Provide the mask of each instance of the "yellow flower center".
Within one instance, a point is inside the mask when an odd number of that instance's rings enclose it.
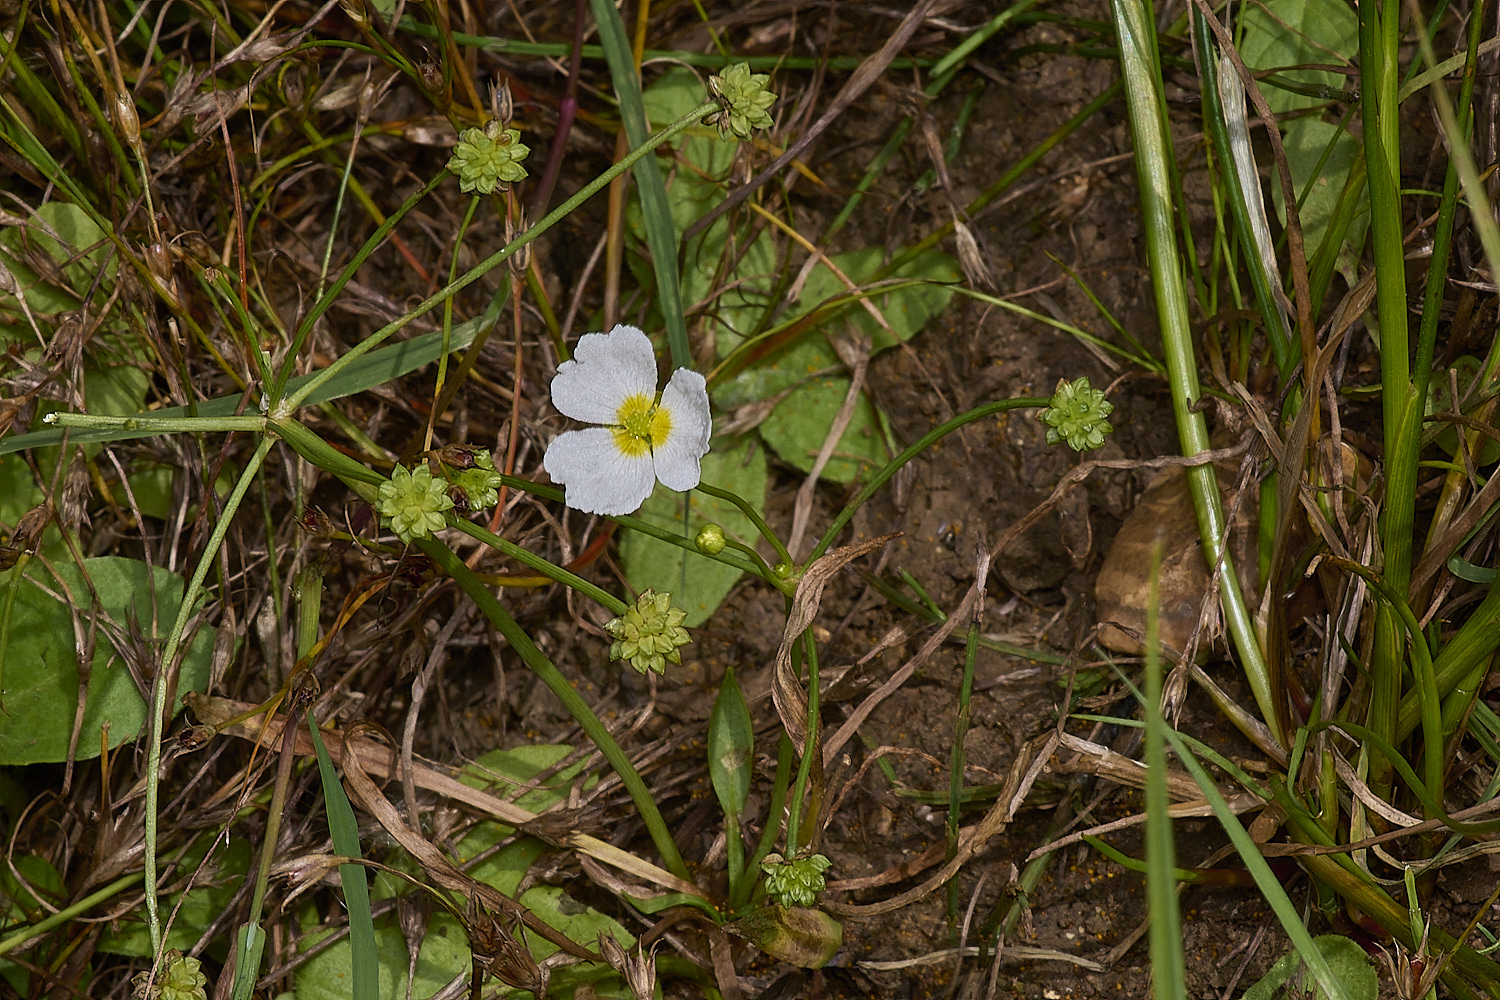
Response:
[[[669,411],[657,406],[654,397],[646,394],[636,394],[627,398],[617,410],[615,424],[612,428],[615,446],[624,454],[630,457],[638,457],[652,451],[666,442],[671,431],[672,422]]]

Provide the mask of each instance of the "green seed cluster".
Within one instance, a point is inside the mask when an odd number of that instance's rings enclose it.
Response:
[[[817,894],[826,888],[824,872],[832,865],[828,857],[818,854],[787,860],[776,852],[766,856],[761,865],[765,877],[765,887],[768,897],[778,905],[785,907],[807,907],[813,904]]]
[[[463,491],[468,511],[484,510],[498,503],[498,489],[502,484],[502,478],[495,467],[489,450],[481,449],[473,453],[473,465],[457,473],[452,479],[455,486]]]
[[[777,95],[767,89],[770,78],[767,74],[753,74],[745,62],[728,66],[722,75],[709,77],[709,86],[713,98],[718,101],[722,109],[715,118],[722,135],[732,133],[741,139],[749,139],[755,129],[770,129],[774,123],[767,110],[777,99]]]
[[[1041,420],[1050,427],[1045,437],[1048,445],[1064,441],[1076,452],[1102,447],[1106,435],[1114,431],[1108,420],[1114,406],[1106,400],[1103,391],[1092,388],[1086,376],[1070,382],[1060,381],[1047,409],[1041,414]]]
[[[160,1000],[206,1000],[206,992],[207,976],[201,972],[201,964],[198,958],[183,957],[179,952],[169,952],[161,981]]]
[[[446,167],[459,177],[461,190],[466,193],[491,194],[499,185],[518,182],[528,175],[521,163],[529,154],[531,148],[519,142],[520,132],[514,129],[503,129],[493,120],[484,129],[470,128],[461,133],[459,142]]]
[[[422,465],[411,471],[401,466],[394,468],[391,479],[379,486],[376,509],[387,521],[389,526],[404,543],[427,537],[445,526],[444,512],[453,508],[454,504],[447,493],[447,483],[434,477],[426,466]]]
[[[687,615],[684,610],[672,606],[670,593],[657,593],[649,589],[641,594],[635,606],[628,609],[625,614],[605,624],[605,631],[615,640],[610,647],[610,659],[627,659],[635,670],[643,674],[649,670],[663,675],[667,663],[681,664],[681,655],[678,648],[691,641],[687,630],[680,625]]]

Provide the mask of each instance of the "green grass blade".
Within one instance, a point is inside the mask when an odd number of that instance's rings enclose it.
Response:
[[[355,394],[401,377],[437,359],[442,350],[442,332],[436,331],[378,349],[357,359],[314,391],[305,402],[315,404]],[[242,396],[235,395],[206,401],[192,407],[172,407],[144,412],[138,416],[155,420],[193,416],[202,417],[231,417],[238,411]],[[60,445],[63,431],[60,427],[0,439],[0,455],[34,448]],[[504,300],[502,296],[494,299],[485,314],[453,328],[450,346],[454,351],[466,348],[480,330],[497,319]],[[161,435],[161,430],[127,430],[121,429],[73,429],[69,439],[72,443],[103,442]],[[295,392],[319,375],[317,371],[290,380],[287,386],[288,393]]]
[[[678,264],[678,236],[671,212],[660,167],[652,154],[639,159],[634,168],[648,244],[658,285],[658,305],[664,317],[674,366],[692,368],[692,362],[681,298]],[[590,0],[620,107],[622,122],[631,146],[639,148],[648,138],[648,129],[635,62],[619,12],[609,0]]]
[[[1175,234],[1171,158],[1173,154],[1167,129],[1154,26],[1149,5],[1142,0],[1111,0],[1135,153],[1148,267],[1151,272],[1181,450],[1188,457],[1210,449],[1206,420],[1198,407],[1200,392],[1186,289]],[[1277,741],[1283,743],[1279,694],[1274,688],[1251,613],[1247,607],[1227,546],[1228,528],[1213,464],[1189,467],[1187,476],[1207,563],[1214,568],[1227,628],[1262,716]]]
[[[1260,891],[1276,915],[1286,933],[1328,1000],[1349,1000],[1346,992],[1316,945],[1293,904],[1253,840],[1225,801],[1211,777],[1178,734],[1164,726],[1163,735],[1181,761],[1196,781]]]
[[[1160,542],[1153,548],[1147,607],[1145,721],[1144,759],[1146,766],[1145,806],[1147,815],[1145,837],[1147,865],[1147,888],[1153,987],[1155,996],[1164,1000],[1183,1000],[1187,997],[1181,918],[1177,895],[1175,850],[1167,785],[1167,762],[1164,738],[1167,727],[1162,711],[1162,665],[1159,642],[1160,571],[1162,548]]]
[[[367,873],[362,865],[342,864],[339,869],[349,919],[352,969],[352,1000],[379,1000],[379,961],[369,895]],[[324,794],[326,812],[335,853],[352,858],[361,858],[357,820],[333,765],[310,708],[306,719],[317,756]]]

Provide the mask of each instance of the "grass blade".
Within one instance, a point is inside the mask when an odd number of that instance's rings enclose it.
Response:
[[[339,871],[349,917],[352,970],[352,1000],[379,1000],[379,962],[369,896],[367,874],[362,865],[342,864]],[[335,852],[341,856],[361,858],[357,821],[321,736],[310,708],[305,719],[317,754],[329,826]]]
[[[678,235],[673,221],[661,172],[654,155],[646,155],[634,167],[648,243],[658,286],[658,305],[664,317],[674,366],[692,368],[692,362],[682,305],[678,269]],[[631,146],[638,147],[647,140],[648,130],[635,61],[619,12],[609,0],[590,0],[620,107],[622,122]]]
[[[1147,607],[1146,646],[1145,736],[1144,757],[1147,770],[1145,791],[1146,821],[1147,892],[1150,921],[1150,950],[1152,961],[1152,979],[1155,996],[1164,1000],[1180,1000],[1187,996],[1181,918],[1177,895],[1175,851],[1167,785],[1167,764],[1164,735],[1167,727],[1162,711],[1162,665],[1159,642],[1160,574],[1162,545],[1160,541],[1153,547]]]

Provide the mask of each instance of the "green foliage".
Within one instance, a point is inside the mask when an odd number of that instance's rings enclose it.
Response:
[[[750,790],[754,744],[754,731],[752,719],[731,666],[726,673],[715,702],[708,729],[708,767],[711,780],[725,817],[737,818],[744,812]]]
[[[80,608],[85,631],[93,604],[88,587],[75,567],[58,563],[57,570],[67,591],[62,602],[29,579],[18,584],[4,671],[6,724],[0,727],[0,765],[65,761],[79,690],[73,623],[67,604]],[[76,756],[81,760],[99,756],[101,730],[106,728],[111,749],[136,737],[147,718],[146,708],[126,659],[141,667],[159,655],[157,644],[177,615],[184,588],[183,578],[158,567],[151,575],[143,562],[117,557],[87,559],[83,565],[99,598],[100,621]],[[208,683],[213,639],[208,632],[199,633],[183,659],[173,711],[180,709],[182,696],[187,690],[205,691]],[[156,626],[153,632],[152,588],[155,592]]]
[[[412,992],[416,998],[430,996],[471,967],[471,953],[462,924],[447,912],[434,912],[421,945]],[[460,780],[476,788],[493,788],[502,793],[510,786],[530,783],[574,752],[568,746],[530,745],[487,753],[464,769]],[[576,941],[591,943],[606,929],[628,947],[636,938],[617,921],[575,900],[554,886],[535,886],[519,896],[520,903]],[[296,1000],[351,1000],[353,978],[352,951],[347,938],[311,960],[296,973]],[[550,850],[537,838],[524,836],[511,841],[469,869],[471,877],[513,897],[531,866]],[[395,922],[388,919],[375,933],[380,969],[379,1000],[401,1000],[406,996],[409,959],[405,942]],[[515,798],[517,806],[539,812],[563,800],[584,766],[578,761]],[[489,820],[478,825],[458,843],[457,857],[465,862],[515,836],[515,829]],[[589,982],[598,997],[628,1000],[630,992],[609,967],[584,965],[575,971],[574,983]],[[404,883],[383,874],[375,879],[374,894],[377,898],[411,890]],[[556,952],[556,945],[527,933],[524,938],[537,962]],[[567,977],[555,977],[553,995],[566,996]],[[307,939],[309,947],[326,935],[314,934]]]
[[[519,182],[528,175],[521,163],[530,154],[530,148],[520,142],[520,132],[515,129],[503,129],[493,119],[482,129],[475,128],[465,129],[446,167],[459,177],[461,190],[466,193],[491,194],[501,185]]]
[[[117,267],[104,232],[82,208],[71,203],[54,201],[41,205],[25,226],[9,226],[0,231],[0,264],[10,271],[25,299],[26,306],[39,321],[78,308],[98,277],[101,286],[93,292],[99,302],[106,296]],[[17,340],[35,339],[15,295],[0,290],[0,339]]]
[[[1285,126],[1283,141],[1294,188],[1299,197],[1299,217],[1309,258],[1321,252],[1341,196],[1361,155],[1360,145],[1344,128],[1310,117],[1293,120]],[[1361,199],[1361,206],[1350,221],[1337,248],[1337,268],[1352,288],[1356,282],[1360,256],[1369,222],[1368,208]],[[1273,198],[1283,225],[1287,217],[1285,200],[1280,185],[1271,185]]]
[[[1324,70],[1286,68],[1296,66],[1341,63],[1348,65],[1358,48],[1358,25],[1351,7],[1337,0],[1271,0],[1246,7],[1240,21],[1242,36],[1238,49],[1247,66],[1254,72],[1276,70],[1276,78],[1306,91],[1343,91],[1348,87],[1349,77]],[[1278,114],[1327,104],[1329,97],[1295,92],[1272,83],[1261,83],[1268,105]]]
[[[39,892],[47,897],[47,903],[54,908],[65,901],[67,891],[61,876],[53,866],[43,858],[33,855],[24,855],[13,858],[14,871],[7,865],[0,866],[0,928],[10,928],[42,918],[46,913],[34,892]],[[0,975],[22,996],[29,996],[30,971],[0,957]]]
[[[631,586],[639,590],[660,589],[679,595],[679,604],[687,613],[682,625],[694,628],[707,620],[741,575],[738,569],[643,534],[627,533],[620,543],[621,559]],[[752,543],[756,537],[755,525],[734,505],[698,491],[682,494],[658,485],[636,516],[691,539],[706,521],[719,524],[729,536]],[[764,451],[749,439],[735,447],[713,449],[702,458],[702,481],[734,492],[757,509],[764,504],[767,472]],[[683,499],[691,506],[690,523],[683,527]]]
[[[202,932],[233,900],[251,863],[251,845],[247,839],[231,836],[227,845],[222,845],[215,852],[213,861],[196,887],[185,893],[175,893],[163,907],[169,912],[176,910],[177,916],[164,937],[166,947],[187,950],[195,944]],[[100,937],[99,951],[138,958],[149,958],[153,955],[148,928],[137,913],[123,918]],[[207,853],[210,838],[204,837],[185,852],[175,870],[185,875],[196,871]]]
[[[1379,994],[1377,973],[1364,950],[1348,938],[1338,935],[1321,935],[1312,940],[1344,989],[1348,1000],[1375,1000]],[[1273,1000],[1282,995],[1281,988],[1301,969],[1296,988],[1320,1000],[1330,1000],[1306,970],[1298,953],[1294,949],[1277,961],[1264,977],[1246,991],[1242,1000]]]

